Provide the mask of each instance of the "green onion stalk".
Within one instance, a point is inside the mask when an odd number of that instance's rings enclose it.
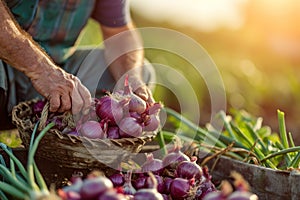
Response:
[[[11,149],[4,144],[0,142],[0,147],[9,157],[9,161],[10,167],[8,168],[5,163],[2,156],[0,158],[1,163],[0,166],[0,175],[4,178],[0,183],[0,199],[4,200],[9,199],[7,195],[19,199],[26,199],[30,200],[41,199],[47,197],[50,193],[45,182],[43,177],[37,167],[34,161],[34,156],[38,147],[39,143],[43,137],[55,124],[54,122],[51,122],[35,137],[37,131],[38,123],[36,124],[32,133],[29,147],[28,154],[27,168],[25,168],[17,157],[13,153]],[[16,166],[19,171],[16,174]]]
[[[238,121],[238,120],[229,118],[224,111],[220,111],[219,115],[218,115],[223,122],[225,130],[221,132],[217,131],[213,127],[207,128],[207,130],[200,127],[191,121],[175,111],[169,108],[165,107],[165,110],[167,114],[175,118],[178,122],[182,123],[192,131],[196,132],[196,136],[182,135],[177,135],[181,140],[190,142],[192,140],[196,143],[205,147],[205,142],[212,143],[218,148],[225,149],[231,145],[235,148],[243,149],[255,155],[261,165],[270,168],[277,169],[280,162],[281,164],[284,157],[286,165],[282,168],[288,169],[289,168],[298,168],[300,161],[300,147],[295,146],[291,133],[287,133],[285,125],[284,113],[278,110],[277,113],[278,115],[279,131],[280,140],[270,143],[267,135],[262,135],[260,131],[262,120],[257,120],[253,126],[250,120]],[[234,151],[230,151],[226,154],[239,160],[245,160],[248,155],[236,153]],[[170,132],[162,130],[162,134],[168,139],[172,134]],[[273,151],[277,148],[276,152]]]

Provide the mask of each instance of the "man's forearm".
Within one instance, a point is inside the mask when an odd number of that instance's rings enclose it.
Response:
[[[102,27],[105,49],[105,53],[106,59],[109,65],[110,70],[115,80],[119,80],[119,78],[126,73],[130,71],[136,76],[141,76],[141,67],[144,61],[144,55],[143,46],[140,38],[137,32],[134,28],[132,24],[129,24],[125,26],[118,28],[114,28]]]
[[[0,58],[15,68],[25,73],[29,78],[34,78],[36,70],[46,70],[41,68],[41,66],[48,66],[55,67],[51,60],[47,55],[31,38],[28,34],[19,27],[12,17],[9,10],[6,7],[5,3],[1,0],[0,3]]]

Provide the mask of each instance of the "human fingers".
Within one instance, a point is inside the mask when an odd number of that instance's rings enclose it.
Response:
[[[49,94],[49,96],[47,98],[50,104],[49,111],[51,112],[55,112],[59,109],[60,105],[60,95],[57,93],[51,93],[53,94]]]
[[[92,101],[91,95],[89,91],[81,82],[77,77],[73,76],[72,78],[74,82],[74,88],[72,94],[72,112],[73,114],[77,114],[80,112],[84,113],[82,114],[87,114]]]
[[[83,114],[87,114],[89,111],[92,101],[91,95],[88,89],[83,85],[79,82],[79,85],[78,90],[81,97],[83,101],[82,110]]]
[[[72,106],[70,95],[71,94],[68,93],[61,95],[60,99],[61,101],[60,108],[59,106],[58,112],[64,112],[70,110]]]
[[[72,97],[72,113],[75,115],[79,113],[80,113],[81,109],[82,111],[83,106],[83,102],[84,102],[79,92],[77,87],[75,87],[72,92],[71,99]]]
[[[152,93],[149,88],[145,85],[141,87],[139,87],[139,88],[135,90],[135,94],[136,94],[140,97],[147,102],[151,104],[155,102],[153,97],[152,94]]]

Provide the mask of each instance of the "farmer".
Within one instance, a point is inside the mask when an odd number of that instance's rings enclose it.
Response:
[[[91,97],[99,96],[103,90],[113,90],[114,86],[124,83],[125,74],[129,74],[129,82],[137,94],[145,100],[151,102],[153,98],[149,87],[144,84],[149,82],[151,78],[151,66],[144,61],[142,45],[130,18],[128,0],[72,0],[68,1],[60,0],[53,1],[39,0],[22,1],[18,0],[0,0],[0,129],[5,129],[13,106],[20,102],[42,96],[50,100],[50,112],[63,112],[71,109],[74,114],[85,112],[91,101]],[[85,25],[90,17],[99,22],[105,48],[80,48],[76,47],[78,36]]]

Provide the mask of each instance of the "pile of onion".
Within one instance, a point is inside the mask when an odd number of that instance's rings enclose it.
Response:
[[[107,95],[95,100],[94,109],[91,109],[91,112],[96,112],[96,118],[92,119],[88,117],[82,117],[88,120],[79,120],[79,123],[77,125],[77,129],[80,135],[93,139],[101,139],[105,138],[114,139],[122,138],[139,137],[143,135],[144,133],[149,132],[157,131],[160,126],[159,113],[162,107],[162,103],[154,103],[150,104],[138,96],[131,92],[130,86],[125,86],[124,91],[120,91],[113,93]]]
[[[106,138],[111,139],[115,139],[133,137],[139,137],[148,132],[156,132],[160,127],[159,113],[162,107],[162,104],[157,102],[153,103],[148,103],[140,97],[133,93],[126,79],[123,90],[111,93],[108,94],[100,98],[94,98],[93,104],[91,106],[88,114],[82,116],[76,120],[74,127],[68,127],[68,123],[64,123],[63,115],[56,113],[51,113],[48,118],[48,122],[54,121],[57,129],[59,129],[62,133],[66,133],[72,135],[86,137],[92,139],[102,139]],[[40,100],[32,105],[32,111],[37,120],[41,117],[41,113],[45,104],[45,100]]]
[[[190,158],[177,149],[163,157],[162,160],[156,158],[150,153],[146,154],[146,161],[142,164],[140,169],[134,171],[123,172],[120,168],[113,174],[106,177],[103,175],[97,175],[97,173],[90,173],[85,179],[77,176],[71,177],[69,185],[58,190],[59,196],[64,200],[82,200],[86,199],[109,200],[141,200],[212,200],[231,200],[235,199],[252,200],[256,200],[257,196],[249,191],[249,186],[242,176],[236,173],[231,174],[235,181],[231,184],[225,181],[222,181],[221,190],[218,190],[213,183],[207,167],[202,167],[198,165],[195,157]],[[177,165],[163,165],[163,163],[174,161]]]

